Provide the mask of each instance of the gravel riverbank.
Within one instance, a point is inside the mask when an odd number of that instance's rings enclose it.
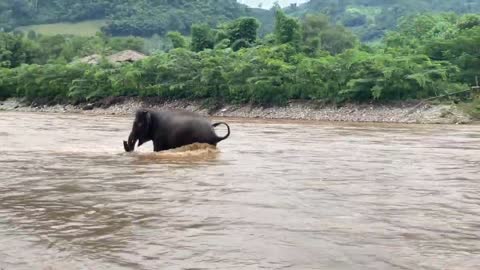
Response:
[[[459,109],[452,105],[439,105],[419,104],[419,102],[387,104],[347,104],[340,107],[329,105],[320,105],[313,102],[301,101],[290,102],[287,106],[266,108],[247,105],[226,105],[214,110],[205,106],[203,101],[161,101],[133,98],[110,98],[91,104],[69,105],[43,105],[36,102],[26,102],[19,99],[8,99],[0,102],[0,110],[7,111],[41,112],[64,113],[103,114],[123,115],[132,114],[139,108],[170,109],[180,109],[194,111],[206,116],[221,117],[278,119],[293,119],[327,121],[370,122],[409,123],[436,124],[463,124],[472,122],[470,117]]]

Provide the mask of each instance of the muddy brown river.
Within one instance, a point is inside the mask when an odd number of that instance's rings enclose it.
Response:
[[[215,149],[199,145],[163,153],[152,153],[152,144],[148,143],[134,153],[124,153],[122,143],[130,131],[132,117],[0,112],[0,269],[312,269],[480,269],[480,126],[470,126],[353,124],[223,119],[231,124],[232,136]]]

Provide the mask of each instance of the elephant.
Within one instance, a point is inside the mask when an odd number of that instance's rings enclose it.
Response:
[[[224,122],[220,122],[212,124],[206,119],[195,113],[184,111],[156,111],[145,109],[141,109],[136,112],[134,123],[127,141],[123,141],[125,152],[134,152],[135,146],[138,140],[138,147],[152,139],[154,152],[164,151],[195,143],[205,143],[215,146],[221,141],[227,139],[230,135],[230,128],[228,124]],[[227,134],[221,138],[215,133],[214,128],[224,124],[227,128]]]

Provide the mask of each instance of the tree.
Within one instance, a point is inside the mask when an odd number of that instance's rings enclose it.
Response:
[[[336,26],[323,31],[320,35],[321,45],[322,49],[327,51],[334,55],[341,53],[349,49],[354,48],[357,42],[355,35],[341,26]]]
[[[175,31],[173,32],[169,32],[168,31],[167,36],[170,40],[172,42],[173,48],[186,48],[187,46],[187,42],[185,38],[180,32]]]
[[[477,26],[480,26],[480,16],[478,15],[469,14],[462,17],[459,21],[457,25],[460,30],[470,29]]]
[[[34,57],[38,52],[31,42],[24,41],[22,36],[13,34],[5,33],[0,33],[0,67],[4,67],[11,68],[19,66],[25,63],[30,65],[33,61]]]
[[[330,26],[328,17],[322,14],[309,14],[304,18],[302,25],[302,35],[303,49],[307,54],[313,55],[319,51],[317,50],[322,50],[327,51],[333,55],[341,53],[356,46],[357,40],[354,34],[342,26]]]
[[[237,50],[243,47],[248,47],[255,43],[257,38],[257,31],[260,25],[257,19],[249,17],[243,17],[245,18],[240,18],[231,22],[226,24],[223,28],[223,31],[225,31],[225,35],[224,38],[227,38],[230,42],[234,50]]]
[[[321,32],[326,30],[329,26],[329,21],[328,17],[322,14],[307,14],[304,19],[302,23],[302,37],[303,49],[306,53],[310,55],[314,55],[318,50],[322,48],[321,40],[320,35]]]
[[[300,30],[300,25],[296,19],[288,16],[281,10],[277,9],[275,17],[275,27],[274,34],[277,44],[284,44],[289,43],[297,47],[299,44],[301,39]]]
[[[204,24],[193,24],[191,30],[191,49],[196,52],[203,51],[201,50],[208,49],[212,49],[214,46],[214,37],[211,29],[208,25]]]

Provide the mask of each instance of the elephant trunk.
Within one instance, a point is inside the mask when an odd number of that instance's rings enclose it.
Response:
[[[125,142],[124,140],[124,147],[126,152],[130,152],[134,151],[135,147],[135,145],[138,139],[136,137],[133,131],[132,131],[129,136],[128,141],[129,142]]]

